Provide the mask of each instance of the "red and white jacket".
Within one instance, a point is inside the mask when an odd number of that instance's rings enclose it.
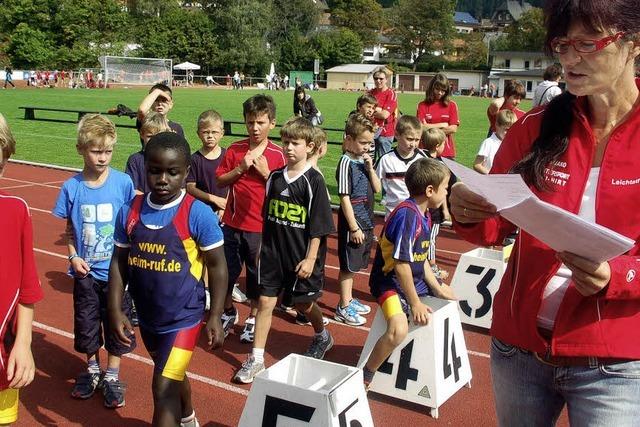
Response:
[[[636,241],[635,246],[627,253],[609,261],[611,276],[609,284],[597,294],[587,297],[582,296],[571,282],[558,311],[552,338],[550,343],[538,334],[536,318],[541,304],[543,291],[550,278],[555,275],[560,265],[553,250],[522,230],[517,239],[506,271],[494,300],[491,334],[504,342],[535,352],[546,352],[550,349],[552,355],[606,357],[640,359],[640,109],[636,108],[625,121],[616,127],[611,134],[604,153],[597,185],[595,205],[596,222]],[[574,213],[578,213],[595,150],[595,139],[585,114],[586,98],[577,98],[574,110],[574,118],[568,148],[559,160],[547,167],[545,177],[551,191],[532,190],[539,198]],[[511,127],[495,158],[491,173],[507,173],[511,167],[526,155],[539,132],[543,109],[538,109],[529,113]],[[478,224],[470,225],[455,224],[456,230],[465,239],[480,245],[498,245],[515,227],[499,216]]]

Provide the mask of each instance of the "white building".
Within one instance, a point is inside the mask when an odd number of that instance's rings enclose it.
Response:
[[[385,66],[378,64],[344,64],[326,70],[327,89],[358,90],[365,88],[369,89],[373,87],[373,73],[378,69]]]
[[[548,66],[556,62],[555,58],[546,56],[543,52],[530,52],[508,51],[492,51],[491,55],[493,58],[492,72],[511,71],[543,70]]]

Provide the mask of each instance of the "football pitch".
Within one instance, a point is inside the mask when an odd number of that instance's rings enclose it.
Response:
[[[149,88],[111,89],[42,89],[0,90],[0,111],[6,118],[17,141],[17,151],[13,158],[35,162],[82,168],[82,159],[77,153],[75,147],[76,126],[72,123],[24,120],[24,112],[17,107],[26,106],[106,111],[121,103],[135,110]],[[282,125],[293,113],[293,91],[270,91],[247,89],[239,91],[220,89],[192,88],[175,88],[174,93],[174,107],[168,117],[182,125],[193,151],[201,147],[196,132],[196,122],[199,114],[208,109],[216,109],[226,120],[242,121],[242,101],[257,93],[267,93],[274,98],[277,108],[277,123]],[[461,124],[455,136],[458,162],[471,166],[481,142],[486,136],[488,125],[486,110],[490,100],[481,98],[461,96],[452,98],[458,105]],[[355,101],[362,92],[326,91],[310,92],[325,119],[323,126],[329,128],[343,128],[348,113],[355,108]],[[141,148],[137,133],[134,128],[118,127],[118,142],[114,152],[112,167],[123,170],[128,156]],[[336,194],[335,169],[342,150],[339,145],[329,145],[328,155],[319,162],[325,176],[333,201],[337,202]],[[398,93],[400,111],[404,114],[415,114],[417,105],[425,96],[419,93]],[[75,120],[75,113],[36,112],[36,117],[69,120]],[[118,125],[135,125],[135,120],[125,117],[107,116]],[[339,141],[342,136],[341,132],[329,132],[329,141]],[[225,147],[240,137],[225,136],[221,144]],[[530,101],[524,101],[520,107],[526,111],[530,106]],[[236,124],[234,131],[241,129]]]

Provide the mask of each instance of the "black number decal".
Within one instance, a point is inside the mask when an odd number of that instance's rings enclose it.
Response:
[[[362,427],[362,424],[357,420],[352,420],[349,422],[349,426],[347,426],[346,418],[346,414],[358,401],[358,399],[357,399],[353,402],[347,407],[339,414],[339,427]]]
[[[401,350],[398,368],[398,372],[396,378],[395,387],[399,389],[406,390],[408,381],[411,380],[416,381],[418,377],[418,370],[410,366],[414,340],[412,340]],[[393,371],[393,364],[389,362],[387,358],[377,371],[380,372],[391,375]]]
[[[496,274],[496,270],[493,267],[484,274],[476,287],[476,289],[483,299],[482,305],[474,311],[476,315],[472,316],[472,309],[467,300],[460,301],[460,306],[463,312],[469,317],[481,318],[487,314],[491,308],[492,302],[492,297],[488,287]],[[469,265],[465,273],[476,275],[480,275],[484,271],[484,267],[473,265]]]
[[[443,369],[444,379],[447,379],[452,373],[452,367],[449,361],[449,317],[444,322],[444,346],[443,365]],[[456,383],[460,380],[459,371],[462,365],[462,362],[456,351],[455,338],[453,334],[451,334],[451,342],[450,346],[453,365],[453,369],[454,379]]]
[[[279,414],[280,415],[309,423],[315,411],[315,408],[275,397],[266,395],[265,399],[264,412],[263,414],[262,427],[276,427]]]

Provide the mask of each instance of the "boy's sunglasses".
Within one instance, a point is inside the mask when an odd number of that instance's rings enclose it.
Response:
[[[564,54],[568,52],[570,46],[572,46],[576,52],[585,53],[592,53],[601,50],[610,44],[618,40],[626,34],[625,32],[618,32],[616,34],[599,39],[594,40],[592,39],[574,39],[554,38],[551,42],[551,48],[553,52],[560,54]]]

